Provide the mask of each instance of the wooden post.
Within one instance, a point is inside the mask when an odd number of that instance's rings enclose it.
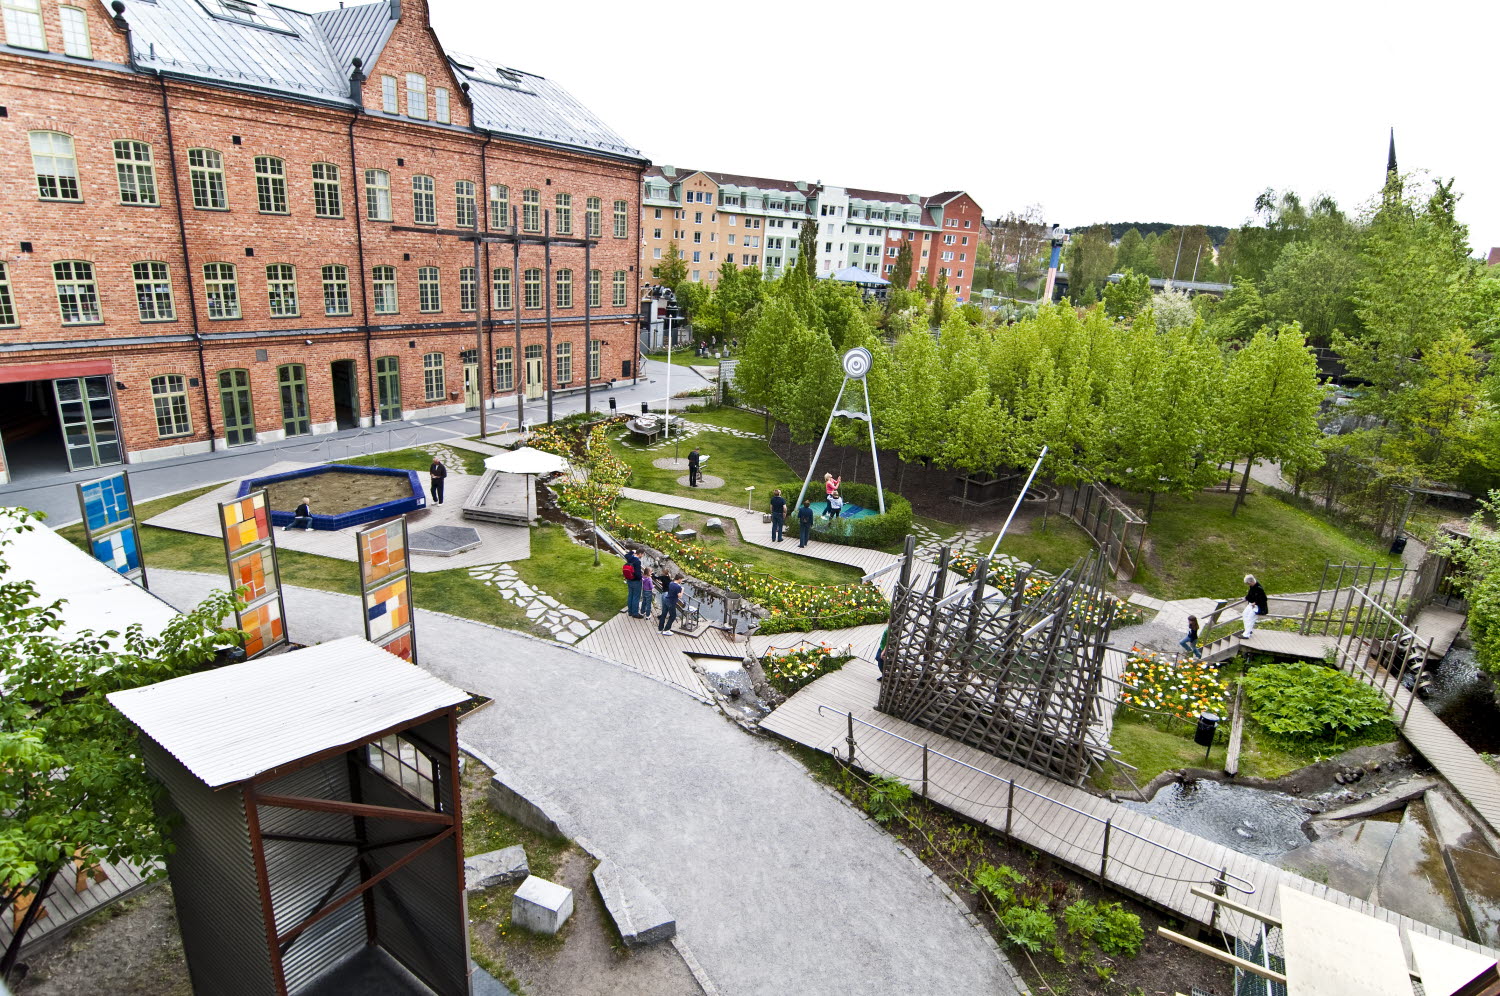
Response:
[[[855,755],[856,743],[854,733],[852,711],[846,714],[847,718],[847,735],[846,739],[848,751],[847,754],[847,763],[852,767],[855,760]]]
[[[1105,822],[1101,854],[1101,860],[1098,881],[1101,886],[1106,885],[1107,866],[1112,825],[1112,819],[1106,819]]]
[[[1232,726],[1225,761],[1224,770],[1232,776],[1237,775],[1238,765],[1238,760],[1241,748],[1244,720],[1243,697],[1243,685],[1238,685],[1233,706]]]
[[[1011,778],[1008,785],[1006,819],[1005,831],[1008,837],[1012,832],[1012,816],[1014,808],[1015,782]]]

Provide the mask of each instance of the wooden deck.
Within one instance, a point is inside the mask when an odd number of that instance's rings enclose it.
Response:
[[[53,887],[42,902],[48,914],[38,919],[28,932],[21,948],[23,954],[67,931],[100,909],[149,885],[147,878],[134,868],[127,865],[102,862],[105,880],[96,882],[90,878],[84,891],[77,892],[75,874],[66,870],[55,879]],[[8,908],[0,919],[0,948],[7,946],[14,934],[14,914]]]
[[[1328,651],[1337,648],[1337,639],[1332,636],[1307,636],[1292,632],[1264,629],[1257,629],[1250,639],[1242,639],[1237,633],[1222,637],[1201,649],[1204,659],[1211,661],[1223,660],[1244,652],[1258,652],[1290,657],[1322,660]]]
[[[915,743],[855,724],[855,765],[866,771],[897,778],[921,792],[923,744],[929,746],[927,794],[933,801],[998,830],[1132,896],[1194,922],[1208,924],[1212,904],[1189,893],[1192,885],[1210,886],[1221,868],[1232,876],[1228,896],[1252,908],[1276,914],[1278,885],[1284,884],[1492,958],[1500,953],[1187,833],[1075,787],[1048,779],[876,711],[876,668],[858,660],[804,688],[762,722],[762,729],[825,752],[845,752],[848,727],[845,712]],[[1249,940],[1257,935],[1258,920],[1230,912],[1219,917],[1220,928]]]

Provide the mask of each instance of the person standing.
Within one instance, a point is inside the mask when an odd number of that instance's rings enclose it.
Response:
[[[787,502],[780,489],[776,489],[770,501],[771,513],[771,530],[773,542],[781,542],[783,537]]]
[[[804,498],[802,505],[797,512],[800,537],[799,548],[807,547],[814,519],[814,515],[810,498]]]
[[[446,465],[435,456],[429,469],[430,483],[430,490],[436,505],[444,504],[445,482],[447,474]]]
[[[839,493],[835,492],[828,495],[827,502],[826,517],[830,520],[840,517],[843,505],[843,501]]]
[[[312,524],[311,520],[310,497],[305,495],[295,510],[293,520],[284,529],[299,528],[305,530],[310,529]]]
[[[825,485],[825,496],[830,497],[838,492],[841,482],[841,478],[833,476],[830,472],[826,472],[824,481]]]
[[[701,455],[699,449],[695,446],[688,455],[689,487],[697,487],[700,471],[700,465]]]
[[[655,581],[649,572],[644,572],[641,581],[642,586],[641,593],[641,618],[647,618],[651,617],[655,587]]]
[[[662,610],[659,617],[658,630],[660,634],[669,634],[676,619],[677,611],[682,592],[682,574],[678,574],[667,585],[663,591],[662,604]]]
[[[1199,641],[1199,622],[1196,616],[1190,615],[1187,621],[1188,627],[1186,636],[1178,642],[1186,654],[1191,654],[1200,660],[1203,658],[1198,645]]]
[[[627,588],[627,611],[632,618],[642,618],[640,606],[642,591],[643,566],[635,547],[627,547],[622,572]]]
[[[1243,631],[1241,635],[1241,639],[1248,639],[1253,636],[1257,617],[1268,613],[1268,602],[1266,592],[1253,574],[1246,574],[1243,581],[1248,587],[1245,597],[1247,603],[1242,614]]]

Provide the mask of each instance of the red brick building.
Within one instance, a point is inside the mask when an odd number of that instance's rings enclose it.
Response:
[[[446,52],[429,24],[426,0],[390,0],[307,15],[254,0],[135,0],[112,15],[101,0],[7,1],[0,59],[0,181],[11,191],[0,240],[0,482],[12,476],[159,458],[486,406],[508,412],[515,399],[631,376],[636,362],[641,155],[553,83],[488,60]]]
[[[970,194],[960,191],[951,191],[921,198],[921,225],[909,229],[889,228],[886,233],[886,263],[884,274],[889,278],[903,240],[912,246],[912,274],[909,290],[922,282],[937,284],[939,273],[946,273],[948,288],[959,302],[969,302],[978,258],[978,246],[985,233],[981,208]]]

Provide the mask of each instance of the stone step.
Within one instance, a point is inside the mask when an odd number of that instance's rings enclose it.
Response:
[[[629,947],[638,947],[668,940],[676,934],[676,921],[657,897],[635,878],[624,871],[610,859],[606,858],[594,870],[593,877],[606,909],[615,923],[623,942]]]

